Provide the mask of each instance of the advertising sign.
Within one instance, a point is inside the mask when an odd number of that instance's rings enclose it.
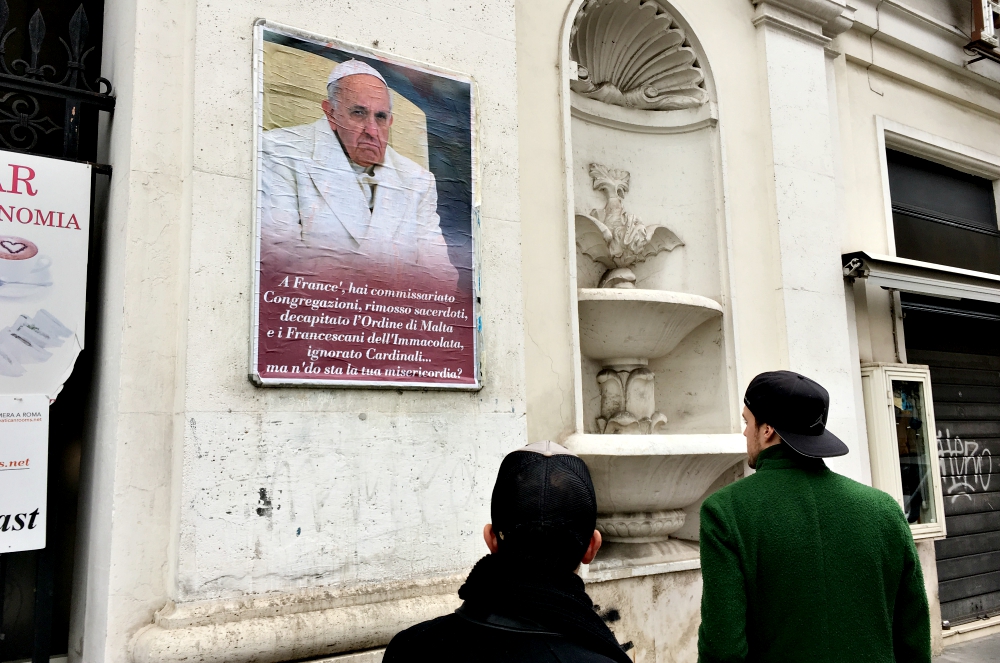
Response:
[[[475,389],[479,387],[477,302],[474,287],[474,232],[476,183],[474,85],[469,78],[266,23],[256,25],[256,136],[257,158],[255,295],[251,379],[261,386],[304,385]]]
[[[0,554],[20,551],[45,548],[47,508],[46,492],[49,400],[45,394],[20,396],[0,395]]]
[[[54,399],[72,371],[75,361],[84,344],[84,331],[90,211],[91,166],[84,164],[17,153],[0,151],[0,394],[45,394]]]

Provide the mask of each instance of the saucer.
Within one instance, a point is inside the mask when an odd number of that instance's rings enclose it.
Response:
[[[48,267],[34,271],[20,278],[7,280],[0,277],[0,299],[21,299],[40,295],[52,285],[50,272]]]

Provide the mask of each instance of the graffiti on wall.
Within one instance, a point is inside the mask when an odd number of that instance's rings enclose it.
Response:
[[[958,436],[952,437],[949,428],[939,432],[937,436],[943,492],[953,503],[963,496],[971,500],[971,494],[989,491],[993,469],[992,458],[989,449],[973,440],[964,440]]]

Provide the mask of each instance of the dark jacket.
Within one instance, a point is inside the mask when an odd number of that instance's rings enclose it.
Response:
[[[588,663],[629,663],[630,659],[595,610],[580,578],[569,571],[542,572],[510,564],[496,555],[488,555],[479,561],[458,593],[465,602],[455,613],[422,623],[401,632],[392,639],[384,655],[383,663],[406,663],[431,660],[442,663],[474,662],[479,663],[533,663],[537,662]]]
[[[915,546],[901,508],[889,495],[830,471],[820,459],[809,459],[781,444],[764,450],[758,460],[756,473],[721,489],[707,499],[701,508],[702,621],[699,633],[699,662],[704,663],[730,662],[887,663],[931,662],[928,605]]]

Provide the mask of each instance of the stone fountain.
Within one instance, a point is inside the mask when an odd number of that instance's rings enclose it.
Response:
[[[579,252],[606,268],[596,287],[578,289],[579,338],[581,355],[601,364],[597,377],[601,411],[593,421],[596,434],[577,433],[565,444],[587,462],[594,480],[598,503],[598,527],[608,544],[591,568],[597,569],[688,560],[698,557],[698,545],[670,537],[684,526],[689,512],[723,473],[745,457],[745,442],[739,434],[701,434],[667,435],[667,417],[655,408],[656,377],[648,362],[669,355],[696,328],[723,315],[723,307],[713,299],[693,294],[636,287],[635,265],[685,244],[665,225],[645,224],[625,209],[624,199],[629,190],[630,173],[595,163],[588,168],[594,187],[608,199],[604,209],[576,215],[576,239]]]

